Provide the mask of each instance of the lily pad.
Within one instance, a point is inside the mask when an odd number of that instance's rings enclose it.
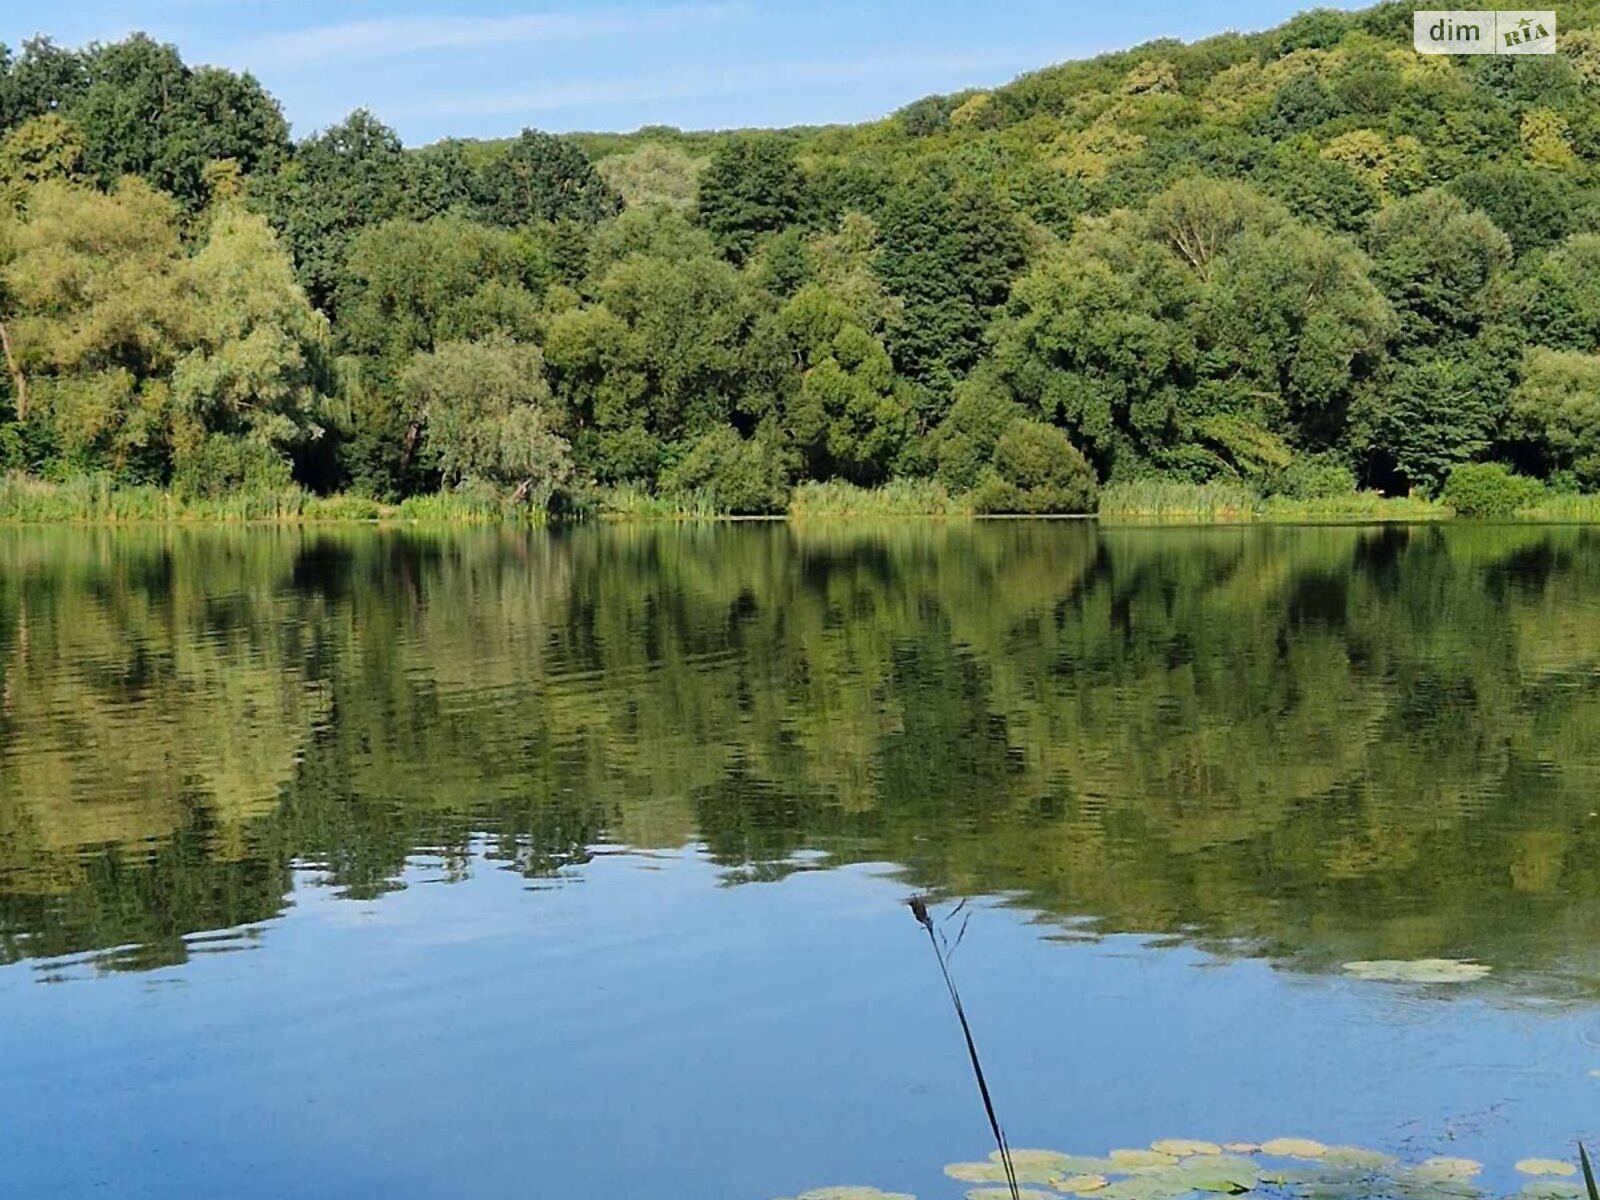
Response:
[[[1273,1139],[1263,1143],[1260,1148],[1262,1153],[1276,1157],[1319,1158],[1326,1154],[1328,1148],[1322,1143],[1308,1139],[1291,1137]]]
[[[1584,1194],[1577,1183],[1564,1179],[1546,1177],[1532,1180],[1525,1184],[1518,1194],[1519,1200],[1576,1200]]]
[[[1288,1168],[1268,1167],[1260,1170],[1258,1178],[1261,1182],[1271,1185],[1283,1187],[1295,1187],[1319,1182],[1323,1177],[1319,1172],[1303,1168]]]
[[[1077,1161],[1071,1157],[1054,1151],[1034,1150],[1018,1150],[1012,1152],[1012,1161],[1018,1183],[1051,1184],[1061,1175],[1083,1173],[1075,1165]],[[1005,1168],[997,1151],[991,1153],[989,1161],[948,1164],[943,1170],[948,1177],[964,1182],[981,1183],[1007,1183]]]
[[[1251,1159],[1222,1154],[1189,1157],[1166,1173],[1170,1178],[1187,1186],[1188,1190],[1225,1194],[1237,1194],[1252,1190],[1259,1181],[1260,1171],[1258,1164]]]
[[[1218,1156],[1224,1151],[1220,1145],[1206,1141],[1176,1138],[1157,1140],[1150,1145],[1152,1150],[1162,1154],[1183,1158],[1200,1155]]]
[[[1327,1148],[1322,1160],[1334,1166],[1354,1168],[1366,1170],[1383,1170],[1396,1166],[1397,1160],[1392,1156],[1378,1151],[1352,1146],[1336,1146]]]
[[[1153,1149],[1115,1149],[1110,1152],[1110,1160],[1122,1170],[1134,1171],[1175,1166],[1179,1159],[1172,1154]]]
[[[1472,1159],[1449,1157],[1435,1157],[1423,1161],[1413,1168],[1413,1174],[1422,1179],[1437,1181],[1464,1181],[1473,1179],[1483,1170],[1482,1164]]]
[[[963,1182],[1004,1182],[1006,1178],[1004,1169],[1000,1164],[991,1162],[962,1162],[945,1165],[944,1172],[949,1178]]]
[[[1019,1169],[1025,1166],[1034,1167],[1048,1167],[1054,1170],[1061,1170],[1064,1164],[1072,1162],[1072,1156],[1057,1151],[1038,1149],[1013,1149],[1009,1152],[1013,1166]],[[1000,1163],[1001,1156],[998,1150],[990,1153],[989,1157],[991,1162]]]
[[[966,1194],[967,1200],[1013,1200],[1013,1195],[1009,1188],[979,1188],[970,1190]],[[1034,1189],[1022,1188],[1016,1194],[1017,1200],[1059,1200],[1058,1194]]]
[[[1574,1176],[1578,1170],[1573,1164],[1559,1160],[1536,1158],[1528,1158],[1515,1163],[1515,1169],[1520,1173],[1537,1176]]]
[[[1110,1181],[1103,1174],[1080,1174],[1058,1178],[1054,1182],[1054,1187],[1060,1192],[1070,1194],[1083,1194],[1097,1191],[1106,1187]]]
[[[1352,977],[1372,981],[1423,984],[1448,984],[1469,982],[1481,979],[1490,974],[1491,968],[1487,965],[1465,960],[1430,958],[1431,959],[1358,961],[1344,964],[1344,972]]]
[[[1303,1200],[1371,1200],[1374,1194],[1374,1179],[1370,1176],[1351,1179],[1316,1178],[1296,1189],[1296,1195]]]
[[[1080,1160],[1057,1151],[1036,1149],[1021,1149],[1009,1151],[1017,1183],[1052,1184],[1059,1176],[1086,1173],[1078,1164]],[[999,1181],[1005,1181],[1004,1169],[998,1150],[990,1153],[990,1163],[1000,1170]]]
[[[1190,1193],[1196,1189],[1190,1184],[1173,1176],[1170,1172],[1155,1170],[1121,1179],[1094,1193],[1094,1200],[1170,1200]]]

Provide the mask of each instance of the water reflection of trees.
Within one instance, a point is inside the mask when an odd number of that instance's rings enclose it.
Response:
[[[408,855],[424,850],[464,873],[476,857],[534,875],[580,861],[599,840],[672,847],[698,838],[735,879],[780,876],[797,850],[900,863],[919,885],[965,892],[1018,891],[1043,910],[1128,928],[1246,941],[1317,967],[1351,958],[1477,953],[1507,968],[1548,967],[1569,952],[1600,891],[1600,537],[1579,528],[1482,527],[1157,530],[1009,522],[978,525],[585,528],[561,534],[334,531],[12,531],[0,539],[0,951],[9,957],[138,944],[135,966],[183,957],[183,933],[259,920],[281,910],[297,863],[355,896],[392,888]]]

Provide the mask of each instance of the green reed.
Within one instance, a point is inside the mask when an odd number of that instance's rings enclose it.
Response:
[[[1583,523],[1600,522],[1600,495],[1590,494],[1568,494],[1546,493],[1536,504],[1520,509],[1516,514],[1518,518],[1538,521]]]
[[[1424,521],[1445,519],[1453,514],[1444,504],[1418,496],[1386,497],[1374,491],[1360,491],[1341,495],[1311,498],[1272,497],[1263,502],[1260,512],[1261,519],[1282,522],[1305,521]]]
[[[792,491],[787,514],[793,517],[898,516],[934,516],[969,515],[973,510],[965,497],[954,497],[942,483],[931,479],[896,479],[877,487],[867,488],[840,481],[802,483]]]
[[[948,942],[942,930],[933,921],[923,897],[914,895],[908,902],[915,918],[927,933],[941,971],[942,976],[962,1030],[966,1047],[985,1111],[1005,1173],[1012,1200],[1020,1200],[1019,1187],[1009,1145],[999,1120],[983,1070],[969,1021],[949,967],[950,958],[959,946],[967,928],[964,920],[953,946]],[[965,907],[965,900],[944,919],[949,921]]]
[[[1192,518],[1216,520],[1252,519],[1262,503],[1254,491],[1240,484],[1223,482],[1213,482],[1201,484],[1159,479],[1144,479],[1110,484],[1101,489],[1098,512],[1102,518]]]

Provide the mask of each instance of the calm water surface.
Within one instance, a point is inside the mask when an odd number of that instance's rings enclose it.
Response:
[[[955,965],[1011,1143],[1098,1154],[1164,1137],[1259,1140],[1283,1135],[1485,1160],[1488,1193],[1515,1190],[1511,1162],[1600,1136],[1600,533],[1533,527],[1098,529],[1085,523],[582,529],[567,533],[262,530],[0,530],[0,1191],[21,1197],[675,1196],[762,1200],[828,1184],[863,1183],[933,1198],[963,1195],[942,1165],[986,1153],[987,1132],[935,963],[903,900],[919,889],[974,913]],[[1426,987],[1353,977],[1344,963],[1438,957],[1487,965],[1482,980]]]

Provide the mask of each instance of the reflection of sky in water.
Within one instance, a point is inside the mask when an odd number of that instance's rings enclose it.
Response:
[[[933,1198],[963,1194],[939,1169],[989,1149],[981,1110],[927,943],[900,902],[906,890],[884,867],[801,872],[777,884],[729,888],[705,859],[687,854],[608,854],[540,885],[478,863],[468,881],[444,887],[436,864],[413,865],[405,889],[372,902],[341,899],[302,876],[289,912],[260,931],[269,952],[196,954],[184,967],[96,978],[85,962],[24,963],[1,969],[0,1167],[8,1194],[231,1197],[655,1195],[759,1199],[826,1184],[861,1181]],[[1023,908],[980,907],[954,965],[1012,1144],[1096,1153],[1175,1136],[1230,1140],[1299,1135],[1396,1151],[1411,1159],[1446,1153],[1484,1159],[1489,1190],[1513,1189],[1512,1162],[1531,1155],[1570,1157],[1572,1137],[1600,1135],[1600,1019],[1590,1007],[1509,998],[1489,987],[1421,990],[1277,969],[1260,959],[1227,960],[1126,936],[1065,941]]]

